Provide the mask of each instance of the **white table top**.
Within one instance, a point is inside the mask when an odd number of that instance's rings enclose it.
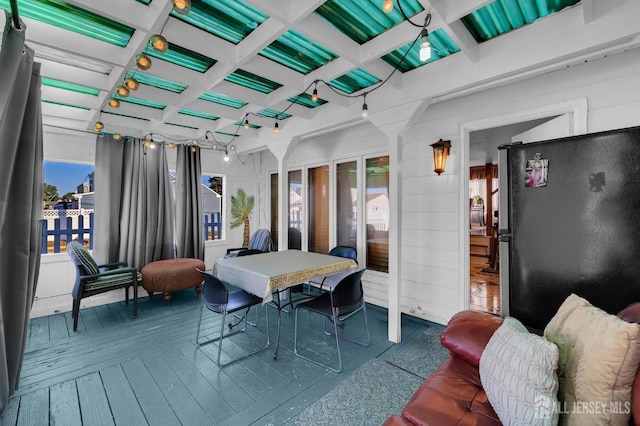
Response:
[[[217,259],[214,268],[214,274],[222,281],[264,298],[264,302],[272,301],[272,292],[309,281],[310,279],[334,275],[346,271],[353,272],[357,266],[356,262],[351,259],[297,250],[278,251],[255,255]]]

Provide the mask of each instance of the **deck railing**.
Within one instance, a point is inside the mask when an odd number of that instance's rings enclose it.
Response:
[[[76,239],[82,242],[89,251],[93,249],[94,212],[87,214],[73,214],[64,218],[58,218],[41,219],[42,228],[41,253],[45,254],[50,253],[59,253],[66,250],[66,242]],[[222,225],[220,212],[213,212],[209,214],[204,214],[204,241],[217,240],[222,238]],[[51,216],[52,212],[49,212],[43,216]],[[88,227],[85,226],[88,218]]]

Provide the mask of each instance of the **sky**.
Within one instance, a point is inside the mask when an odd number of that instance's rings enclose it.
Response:
[[[87,165],[73,164],[57,162],[45,161],[43,170],[44,174],[44,182],[57,187],[58,193],[61,196],[69,192],[75,193],[80,184],[88,180],[87,176],[94,170],[94,165]]]

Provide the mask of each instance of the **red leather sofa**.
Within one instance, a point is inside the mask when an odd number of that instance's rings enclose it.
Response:
[[[450,351],[450,356],[418,389],[404,408],[401,415],[394,415],[385,421],[384,426],[432,425],[437,426],[456,425],[493,426],[502,424],[488,400],[480,381],[479,368],[480,357],[486,345],[493,334],[502,323],[502,319],[496,316],[474,311],[462,311],[453,316],[441,336],[441,344]],[[630,424],[640,426],[640,422],[634,423],[634,418],[640,419],[640,374],[636,374],[633,388],[631,409],[632,413]],[[640,323],[640,304],[634,304],[617,315],[628,322]]]

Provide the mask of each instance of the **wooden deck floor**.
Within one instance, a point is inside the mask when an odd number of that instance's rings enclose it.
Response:
[[[408,318],[403,319],[403,343],[395,346],[387,340],[386,310],[368,306],[372,345],[365,348],[345,342],[342,346],[344,372],[336,374],[295,356],[293,349],[293,315],[283,314],[281,346],[277,362],[273,358],[277,311],[269,309],[272,344],[267,350],[221,369],[214,362],[217,348],[214,344],[195,346],[195,335],[200,302],[192,291],[174,294],[173,304],[167,307],[161,297],[140,299],[138,319],[131,319],[131,307],[119,303],[81,310],[78,332],[73,332],[70,312],[31,320],[27,347],[18,391],[10,399],[0,417],[1,425],[90,425],[212,425],[289,424],[301,411],[331,390],[343,379],[369,359],[397,349],[425,330],[424,322]],[[321,335],[321,319],[301,314],[300,333],[306,340],[299,343],[321,355],[335,349],[335,340]],[[229,353],[244,350],[264,338],[267,330],[263,308],[259,325],[224,342],[223,349]],[[348,320],[345,332],[361,333],[362,313]],[[213,315],[209,315],[206,331],[218,331]]]

